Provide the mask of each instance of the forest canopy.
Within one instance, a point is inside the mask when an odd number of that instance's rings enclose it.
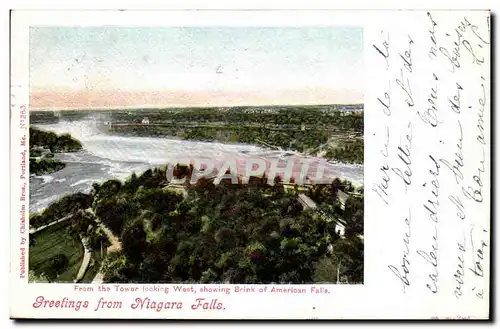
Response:
[[[54,153],[71,152],[77,151],[82,149],[81,143],[69,134],[58,135],[53,132],[40,130],[36,128],[30,127],[29,129],[30,141],[29,139],[30,147],[29,152],[30,156],[29,164],[30,174],[39,175],[49,174],[60,170],[64,168],[65,164],[57,159],[53,159]]]
[[[81,143],[77,140],[73,138],[70,134],[64,134],[58,135],[53,132],[40,130],[36,128],[30,127],[29,129],[30,141],[30,148],[41,147],[49,150],[54,153],[79,151],[82,147]]]
[[[336,180],[330,185],[311,186],[303,192],[297,190],[287,191],[279,184],[269,185],[266,178],[252,180],[246,185],[230,184],[224,180],[218,185],[207,179],[199,179],[195,186],[188,183],[183,187],[185,193],[169,187],[164,168],[145,171],[141,176],[133,174],[124,182],[117,180],[109,180],[101,184],[94,183],[92,193],[70,195],[51,205],[46,210],[30,219],[31,225],[43,225],[69,214],[76,214],[81,208],[90,211],[95,221],[103,222],[121,241],[122,250],[108,255],[103,268],[105,282],[192,283],[305,283],[338,281],[337,268],[341,279],[350,283],[363,283],[363,242],[360,236],[363,232],[363,196],[352,195],[346,202],[345,211],[341,207],[337,196],[340,189],[349,193],[355,190],[349,183]],[[304,193],[318,204],[318,209],[307,209],[298,201],[297,192]],[[345,222],[347,226],[345,235],[340,234],[336,225],[339,221]],[[334,274],[328,271],[334,267]]]

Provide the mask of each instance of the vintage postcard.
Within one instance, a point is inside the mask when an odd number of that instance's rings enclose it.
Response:
[[[264,319],[489,319],[490,227],[490,11],[462,11],[106,11],[17,11],[11,15],[11,282],[10,314],[12,318]]]

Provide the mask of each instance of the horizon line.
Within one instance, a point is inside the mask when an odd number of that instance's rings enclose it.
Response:
[[[245,108],[250,107],[254,108],[277,107],[285,107],[289,106],[298,107],[320,107],[336,105],[364,105],[364,102],[347,102],[343,103],[329,103],[307,104],[291,104],[293,103],[285,104],[286,103],[280,104],[258,105],[241,105],[205,106],[156,106],[152,105],[136,106],[107,107],[73,108],[69,107],[63,108],[42,108],[36,107],[32,108],[28,106],[30,111],[60,111],[83,110],[145,110],[152,109],[150,110],[171,109],[207,109],[230,108]]]

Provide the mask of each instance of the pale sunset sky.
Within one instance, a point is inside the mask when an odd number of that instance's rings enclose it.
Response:
[[[309,28],[272,28],[210,27],[198,28],[150,27],[32,27],[30,33],[30,84],[32,108],[103,108],[145,106],[213,106],[291,104],[363,103],[363,29],[327,27]]]

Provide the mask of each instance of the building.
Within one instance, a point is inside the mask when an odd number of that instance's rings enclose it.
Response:
[[[345,238],[345,231],[346,223],[342,221],[344,220],[338,219],[337,220],[335,224],[335,230],[338,235],[342,238]]]
[[[315,202],[305,194],[299,194],[298,196],[298,200],[301,205],[302,205],[304,209],[314,209],[317,207]]]
[[[340,203],[340,206],[342,210],[345,210],[345,205],[347,200],[349,196],[348,194],[340,190],[338,190],[337,195],[338,199]]]
[[[348,105],[340,105],[339,109],[341,115],[362,114],[364,110],[364,105],[362,104],[350,104]]]
[[[149,125],[150,123],[149,119],[146,117],[144,117],[142,121],[142,124],[145,125]]]
[[[341,238],[345,238],[345,229],[347,224],[343,219],[339,218],[333,219],[335,218],[330,217],[330,218],[323,213],[325,212],[320,211],[320,214],[323,219],[328,222],[333,221],[335,221],[335,231]],[[317,207],[316,203],[310,198],[306,195],[304,194],[300,194],[299,193],[298,198],[299,203],[303,206],[304,210],[309,209],[316,209]]]

